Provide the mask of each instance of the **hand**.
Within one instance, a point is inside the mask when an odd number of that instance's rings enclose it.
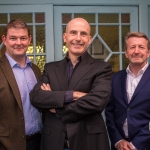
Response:
[[[48,84],[43,83],[41,86],[41,89],[44,90],[52,91],[50,85]]]
[[[73,93],[73,99],[76,100],[83,96],[85,96],[87,93],[75,91]]]
[[[56,111],[57,110],[53,109],[48,110],[52,113],[56,113]]]
[[[134,148],[129,142],[125,140],[120,140],[122,141],[118,142],[116,146],[117,150],[134,150]]]

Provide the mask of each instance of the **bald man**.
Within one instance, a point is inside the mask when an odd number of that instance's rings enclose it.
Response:
[[[69,22],[66,28],[66,32],[63,34],[64,41],[68,49],[68,53],[64,59],[60,61],[48,63],[45,66],[43,74],[41,79],[36,85],[30,94],[31,102],[35,107],[47,110],[46,117],[43,130],[41,144],[41,150],[98,150],[110,150],[109,145],[106,127],[103,118],[101,114],[103,111],[109,99],[111,91],[111,86],[110,84],[112,71],[111,67],[108,63],[92,58],[86,51],[91,41],[90,30],[90,26],[87,21],[82,18],[75,18]]]

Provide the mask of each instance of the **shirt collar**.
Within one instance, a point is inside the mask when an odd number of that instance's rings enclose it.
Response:
[[[10,65],[12,69],[15,65],[19,65],[17,62],[6,53],[5,54],[10,64]],[[31,67],[32,65],[32,63],[30,59],[26,56],[26,65],[25,65],[26,67],[28,63]]]
[[[148,66],[148,61],[145,66],[140,70],[139,71],[137,75],[144,74],[144,73]],[[126,70],[127,73],[129,73],[133,74],[130,69],[129,66],[129,64]]]
[[[82,61],[87,53],[87,51],[85,51],[82,55],[78,57],[78,62]],[[67,51],[66,57],[65,57],[68,63],[70,60],[70,59],[68,55],[68,53]]]

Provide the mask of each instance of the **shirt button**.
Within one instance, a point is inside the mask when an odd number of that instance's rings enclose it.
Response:
[[[23,138],[25,138],[25,135],[23,135]]]
[[[130,108],[126,109],[129,111],[130,111]]]

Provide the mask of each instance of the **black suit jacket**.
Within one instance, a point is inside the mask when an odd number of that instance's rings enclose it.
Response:
[[[70,143],[70,150],[109,150],[109,145],[106,128],[101,114],[105,107],[109,99],[111,90],[111,84],[110,86],[112,72],[111,67],[108,63],[98,60],[94,59],[87,53],[85,57],[81,62],[74,72],[71,79],[68,85],[67,64],[66,59],[56,62],[52,62],[45,65],[44,72],[41,79],[30,93],[32,103],[35,107],[48,109],[54,108],[58,110],[60,117],[55,114],[48,111],[45,119],[43,131],[42,138],[41,150],[63,150],[63,148],[65,137],[65,131],[67,131],[67,135]],[[71,90],[78,91],[88,93],[87,95],[80,98],[72,103],[64,104],[64,100],[65,92]],[[52,91],[43,91],[40,87],[43,82],[45,83],[49,83]]]

